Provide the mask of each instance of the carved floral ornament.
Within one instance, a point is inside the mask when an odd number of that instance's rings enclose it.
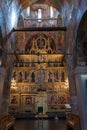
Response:
[[[56,46],[52,38],[48,37],[44,36],[46,35],[40,34],[39,35],[32,39],[33,40],[29,43],[27,43],[26,48],[26,53],[28,53],[28,52],[32,54],[38,53],[36,54],[41,53],[47,53],[51,54],[52,53],[56,53]],[[43,57],[39,57],[41,61],[41,58],[43,58]]]

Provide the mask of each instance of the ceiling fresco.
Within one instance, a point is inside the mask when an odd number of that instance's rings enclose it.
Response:
[[[27,27],[49,27],[58,26],[62,26],[62,19],[59,12],[54,8],[52,6],[52,15],[51,13],[50,9],[51,11],[51,6],[49,6],[45,4],[35,4],[31,6],[30,6],[22,11],[21,15],[18,21],[18,26],[22,25],[20,26],[24,27],[22,26]],[[41,18],[39,21],[38,16],[38,10],[41,9]],[[28,8],[30,8],[29,10],[28,12]]]
[[[26,7],[31,5],[35,3],[41,3],[50,5],[58,9],[59,10],[60,10],[64,3],[67,2],[69,5],[71,2],[71,0],[44,0],[46,1],[40,0],[18,0],[19,4],[22,5],[23,8],[27,8]]]

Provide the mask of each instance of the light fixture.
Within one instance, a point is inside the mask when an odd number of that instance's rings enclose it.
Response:
[[[11,82],[11,88],[13,89],[17,89],[17,86],[16,81],[13,77],[12,79]]]
[[[68,77],[65,81],[65,85],[64,88],[67,89],[69,88]]]

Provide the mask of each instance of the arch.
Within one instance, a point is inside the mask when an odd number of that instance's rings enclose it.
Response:
[[[28,6],[24,9],[21,11],[21,15],[22,15],[24,23],[24,27],[47,27],[58,26],[58,25],[60,26],[62,22],[62,18],[60,12],[55,8],[46,4],[42,4],[36,3],[37,4],[33,4],[29,6]],[[41,9],[41,16],[40,21],[38,18],[38,9]]]
[[[45,3],[43,0],[40,1],[40,2],[36,0],[34,0],[31,2],[30,2],[27,0],[24,1],[20,3],[22,7],[22,11],[23,10],[29,6],[32,6],[34,4],[45,4],[50,5],[57,9],[58,8],[60,8],[60,4],[59,2],[59,7],[55,6],[57,5],[53,3],[53,4],[49,2],[51,1],[47,0],[46,1]]]
[[[35,35],[30,38],[27,42],[25,48],[25,52],[28,53],[38,53],[42,52],[47,53],[54,53],[55,50],[56,52],[56,45],[53,38],[50,36],[48,36],[43,33],[39,33]]]
[[[77,65],[83,65],[87,64],[86,61],[87,63],[87,56],[86,58],[87,54],[87,23],[86,25],[87,19],[87,10],[83,15],[81,20],[77,31],[76,44],[76,49],[77,55],[76,53],[77,57]]]

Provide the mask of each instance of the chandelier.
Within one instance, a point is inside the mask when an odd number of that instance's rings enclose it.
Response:
[[[17,89],[17,84],[15,79],[13,78],[12,77],[11,84],[11,88],[13,89]]]

